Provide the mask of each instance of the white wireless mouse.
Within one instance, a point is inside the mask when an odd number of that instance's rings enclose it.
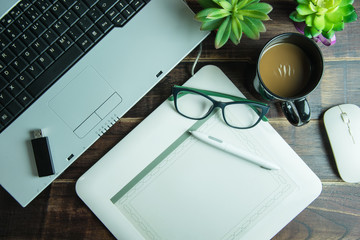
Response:
[[[354,183],[360,182],[360,108],[353,104],[343,104],[331,108],[324,113],[324,121],[325,127],[328,135],[335,159],[338,170],[341,177],[345,182]]]

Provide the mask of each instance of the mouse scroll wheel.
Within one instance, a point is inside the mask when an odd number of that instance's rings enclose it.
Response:
[[[342,114],[341,112],[341,117],[344,123],[349,124],[350,122],[350,120],[347,114],[348,113],[343,112]]]

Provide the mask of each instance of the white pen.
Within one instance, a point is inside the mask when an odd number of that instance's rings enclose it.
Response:
[[[194,137],[208,144],[224,151],[232,154],[259,166],[269,170],[278,170],[281,168],[275,164],[266,161],[258,156],[255,155],[251,153],[238,148],[217,138],[210,136],[207,135],[198,131],[189,131]]]

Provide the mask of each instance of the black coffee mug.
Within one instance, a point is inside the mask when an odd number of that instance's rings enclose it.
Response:
[[[323,74],[324,68],[324,64],[321,51],[314,41],[301,34],[295,33],[285,33],[277,36],[270,40],[263,48],[261,52],[257,63],[256,74],[253,83],[255,89],[265,100],[272,101],[277,101],[281,102],[281,108],[289,122],[296,126],[301,126],[309,122],[311,118],[311,111],[306,96],[312,92],[319,84]]]

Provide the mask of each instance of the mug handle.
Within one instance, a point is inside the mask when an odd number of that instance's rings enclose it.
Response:
[[[282,102],[281,107],[287,119],[292,125],[297,126],[302,126],[309,122],[311,118],[311,112],[310,107],[306,98],[301,99],[293,101],[288,101]]]

